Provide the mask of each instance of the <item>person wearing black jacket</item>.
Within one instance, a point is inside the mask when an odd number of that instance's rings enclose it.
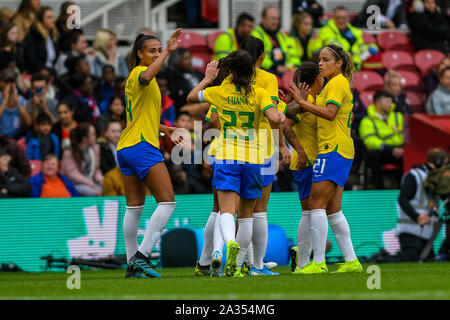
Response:
[[[411,15],[410,27],[411,31],[411,42],[416,48],[416,50],[431,49],[440,51],[446,54],[450,52],[450,48],[449,44],[450,40],[450,27],[446,19],[446,18],[438,8],[436,4],[436,0],[424,0],[424,12],[413,12]]]
[[[361,11],[353,20],[351,24],[357,27],[363,28],[367,28],[367,22],[369,18],[373,13],[367,13],[367,8],[374,5],[380,7],[380,19],[381,27],[384,28],[395,29],[393,28],[407,29],[407,20],[405,8],[404,0],[367,0],[363,7]]]
[[[31,167],[28,159],[26,155],[25,151],[17,142],[17,141],[6,136],[0,134],[0,149],[6,149],[7,153],[12,157],[9,163],[12,167],[16,168],[20,174],[26,178],[29,178],[31,175]]]
[[[29,197],[31,192],[31,185],[14,167],[10,167],[10,163],[11,157],[8,153],[6,149],[2,148],[4,149],[0,149],[0,198],[8,198]]]

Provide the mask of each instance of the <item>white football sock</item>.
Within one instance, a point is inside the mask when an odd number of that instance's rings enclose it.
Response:
[[[127,263],[131,257],[135,254],[138,249],[138,245],[137,241],[138,235],[138,230],[139,220],[144,209],[144,205],[140,206],[126,206],[125,216],[123,222],[123,229],[125,242]]]
[[[214,230],[213,241],[213,254],[215,251],[219,251],[221,256],[223,251],[224,242],[221,231],[220,226],[220,212],[218,212],[218,214],[215,220]]]
[[[300,220],[297,232],[298,256],[297,265],[302,269],[309,263],[312,249],[311,236],[311,231],[310,229],[311,225],[311,221],[310,210],[303,210],[301,220]]]
[[[268,237],[268,231],[267,212],[259,212],[253,214],[254,219],[253,220],[253,234],[252,241],[253,245],[254,267],[259,270],[263,268],[263,260],[266,252]]]
[[[217,212],[211,212],[204,229],[204,236],[203,247],[199,263],[202,266],[206,266],[210,265],[211,261],[211,256],[213,252],[213,241],[215,221],[217,216]]]
[[[242,266],[248,247],[252,240],[253,228],[253,218],[242,218],[238,219],[239,227],[236,237],[236,241],[239,245],[240,249],[239,248],[239,253],[237,257],[237,265],[239,269]]]
[[[244,260],[248,265],[252,265],[253,267],[254,261],[254,257],[253,244],[251,241],[247,249],[246,255]]]
[[[310,214],[311,226],[310,228],[311,232],[312,248],[314,253],[313,257],[313,261],[319,263],[324,262],[325,258],[326,243],[328,230],[328,223],[325,209],[312,209]]]
[[[152,215],[150,220],[148,223],[146,232],[143,240],[139,248],[139,251],[148,257],[153,249],[156,243],[159,239],[162,232],[174,210],[177,202],[160,202]]]
[[[235,241],[235,225],[234,216],[230,213],[222,213],[224,214],[220,214],[220,228],[222,235],[225,244],[228,244],[229,241]]]
[[[350,229],[347,221],[341,210],[338,212],[328,216],[328,220],[335,237],[337,243],[346,261],[352,261],[356,259],[356,255],[353,247],[350,233]]]

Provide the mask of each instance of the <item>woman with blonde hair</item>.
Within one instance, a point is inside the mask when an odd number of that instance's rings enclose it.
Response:
[[[41,8],[40,0],[23,0],[19,6],[18,10],[12,18],[13,23],[18,26],[19,30],[19,42],[23,41],[33,23],[34,23],[35,19],[37,13]]]
[[[313,17],[307,12],[306,11],[293,15],[292,20],[292,24],[290,36],[295,40],[298,52],[302,61],[308,60],[312,60],[313,49],[311,46],[311,39],[313,32]]]
[[[103,29],[98,31],[94,40],[93,44],[93,48],[95,52],[95,58],[94,58],[91,66],[92,74],[95,76],[100,78],[102,74],[102,70],[105,65],[109,65],[113,66],[116,74],[119,77],[127,78],[129,71],[126,61],[124,57],[118,54],[117,49],[117,35],[112,31],[107,29]]]

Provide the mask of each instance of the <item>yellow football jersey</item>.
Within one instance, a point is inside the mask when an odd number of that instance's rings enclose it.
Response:
[[[137,66],[131,72],[126,82],[125,91],[126,106],[127,126],[123,131],[117,146],[117,150],[133,146],[141,142],[147,142],[159,149],[159,129],[161,109],[161,95],[160,90],[155,78],[152,79],[148,85],[142,85],[139,78],[140,74],[149,68],[146,66]]]
[[[208,155],[213,156],[215,156],[215,148],[218,141],[217,137],[216,139],[215,137],[211,142],[208,151]],[[216,112],[217,112],[216,107],[212,105],[211,105],[205,117],[206,122],[210,122],[211,115],[213,111]]]
[[[215,105],[216,107],[221,127],[221,134],[218,140],[215,150],[215,157],[219,160],[235,160],[249,163],[264,164],[265,155],[265,142],[267,138],[264,137],[265,131],[260,136],[260,123],[266,109],[273,107],[272,100],[266,90],[257,86],[252,86],[252,91],[245,96],[227,77],[220,86],[211,87],[207,88],[200,93],[201,98],[201,102],[205,101]]]
[[[303,112],[305,113],[297,114],[295,117],[296,124],[293,126],[293,130],[302,146],[303,147],[308,158],[307,166],[312,166],[316,159],[318,151],[317,142],[317,117],[313,114],[309,112]],[[298,154],[294,148],[291,155],[290,170],[296,170]],[[315,102],[314,98],[310,94],[307,101],[314,104]]]
[[[353,107],[353,95],[350,89],[348,80],[341,73],[331,79],[316,98],[317,105],[325,107],[328,103],[332,103],[339,107],[338,113],[333,121],[317,117],[317,128],[318,150],[318,154],[324,154],[332,152],[337,152],[346,159],[354,159],[354,145],[351,136],[351,118]]]

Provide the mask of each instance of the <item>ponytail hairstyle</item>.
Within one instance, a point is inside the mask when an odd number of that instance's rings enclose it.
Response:
[[[83,139],[83,138],[88,137],[89,133],[89,129],[92,125],[91,123],[85,122],[81,123],[75,128],[70,131],[70,139],[72,151],[72,154],[74,158],[78,168],[81,170],[82,166],[82,162],[84,159],[83,152],[84,151],[80,149],[80,145]]]
[[[353,79],[353,75],[355,71],[355,68],[351,55],[347,52],[341,47],[333,44],[331,44],[324,47],[331,51],[336,60],[337,61],[342,60],[343,64],[341,69],[343,74],[351,83]]]
[[[141,61],[138,55],[138,51],[141,50],[145,41],[154,39],[160,42],[160,41],[157,37],[153,35],[149,35],[139,34],[136,38],[136,39],[133,46],[130,58],[130,70],[132,70],[137,66],[139,65]]]
[[[238,87],[242,94],[247,95],[252,92],[252,83],[254,76],[255,71],[252,57],[246,51],[242,50],[238,50],[233,52],[223,59],[222,62],[223,75],[231,74],[232,76],[231,82],[237,87]]]
[[[251,57],[253,62],[254,66],[260,57],[264,52],[264,45],[263,41],[259,39],[252,36],[246,38],[242,41],[241,48],[243,50],[250,54]]]
[[[297,87],[298,87],[300,83],[305,83],[309,86],[311,87],[314,83],[318,75],[320,74],[319,69],[317,64],[313,62],[305,62],[300,65],[300,66],[295,72],[293,77],[293,81]]]

